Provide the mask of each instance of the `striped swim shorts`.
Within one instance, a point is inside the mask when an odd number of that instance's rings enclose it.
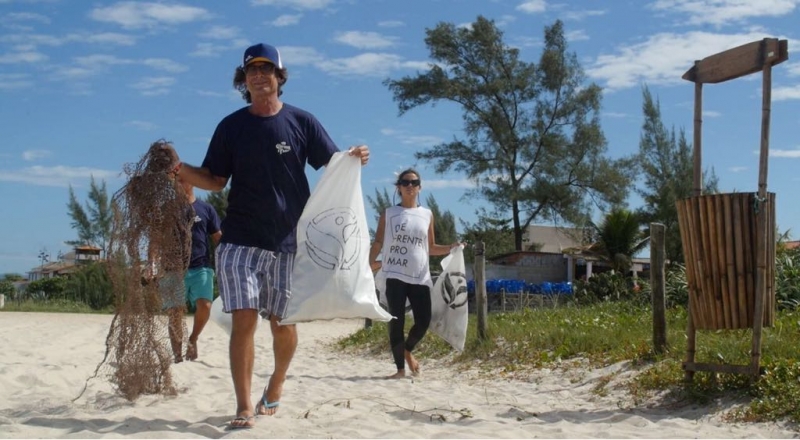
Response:
[[[220,243],[216,250],[216,264],[219,290],[225,312],[244,309],[257,309],[265,318],[274,315],[280,319],[285,317],[291,292],[291,280],[294,257],[293,253],[274,252],[255,247],[244,246],[227,243]]]

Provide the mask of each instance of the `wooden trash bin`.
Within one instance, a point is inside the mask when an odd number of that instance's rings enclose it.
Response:
[[[763,327],[773,326],[775,315],[775,193],[767,193],[767,201],[758,203],[758,193],[725,193],[694,196],[676,202],[680,230],[686,265],[686,275],[691,307],[690,311],[696,330],[740,329],[753,328],[756,291],[756,255],[759,220],[767,221],[766,244],[766,294],[764,300]],[[759,209],[763,215],[756,214]]]

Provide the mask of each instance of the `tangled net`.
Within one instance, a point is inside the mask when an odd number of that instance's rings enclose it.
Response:
[[[110,379],[120,394],[129,400],[134,400],[143,394],[175,395],[176,391],[170,372],[175,346],[170,347],[169,320],[164,315],[167,308],[172,313],[179,313],[182,328],[185,307],[183,278],[189,264],[191,249],[191,227],[194,214],[186,194],[172,172],[178,162],[177,154],[169,141],[159,140],[152,144],[146,154],[135,164],[126,164],[124,170],[128,178],[127,182],[113,197],[114,217],[108,254],[109,274],[115,293],[116,312],[106,339],[106,353],[95,374],[106,364],[110,369]],[[177,351],[182,353],[185,338],[180,339]],[[185,327],[178,333],[186,336]]]

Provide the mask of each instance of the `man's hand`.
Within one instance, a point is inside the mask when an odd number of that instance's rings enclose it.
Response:
[[[367,164],[369,160],[369,150],[368,146],[364,145],[360,145],[358,146],[354,146],[349,149],[348,153],[352,156],[359,157],[361,161],[362,166]]]

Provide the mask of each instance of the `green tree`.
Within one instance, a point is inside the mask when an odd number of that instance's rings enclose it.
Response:
[[[484,254],[487,259],[500,255],[515,251],[514,240],[514,232],[510,225],[510,219],[499,219],[491,217],[483,208],[478,214],[478,220],[474,225],[461,220],[463,231],[462,236],[462,240],[472,245],[480,241],[484,242]],[[470,263],[474,262],[474,252],[464,252],[465,262]]]
[[[221,220],[225,218],[226,211],[228,204],[229,187],[225,187],[222,191],[214,192],[209,192],[204,200],[212,206],[213,206],[218,215]]]
[[[610,264],[613,270],[624,275],[631,269],[633,256],[647,246],[649,239],[642,229],[642,223],[637,214],[623,208],[613,208],[603,219],[599,225],[593,225],[596,235],[596,242],[588,249],[591,253],[598,256]]]
[[[6,296],[9,300],[13,298],[15,292],[15,288],[11,280],[4,279],[0,281],[0,293]]]
[[[113,217],[112,202],[108,195],[105,181],[98,185],[92,176],[88,196],[89,200],[84,208],[78,201],[70,184],[68,208],[70,216],[73,220],[71,224],[78,234],[78,240],[66,241],[71,245],[95,245],[100,247],[106,256],[108,241],[110,239]]]
[[[112,306],[114,303],[114,290],[108,274],[106,262],[95,262],[80,266],[78,270],[71,274],[67,280],[64,287],[66,298],[75,301],[82,302],[88,305],[93,309],[98,310]]]
[[[638,160],[644,181],[644,187],[635,190],[644,199],[644,206],[638,209],[639,218],[647,225],[647,235],[649,235],[649,224],[655,222],[665,225],[665,256],[671,265],[684,262],[683,252],[680,235],[676,201],[693,196],[693,157],[692,146],[687,142],[683,129],[676,140],[674,128],[669,132],[662,122],[659,101],[654,99],[646,85],[643,89],[643,105],[644,121],[640,140]],[[704,183],[703,188],[704,194],[717,192],[718,180],[712,169],[710,174],[704,173],[703,179]]]
[[[17,281],[22,281],[26,279],[23,275],[16,273],[7,273],[3,275],[3,280],[12,282]]]
[[[384,83],[391,90],[401,115],[416,107],[441,101],[453,102],[463,109],[464,137],[416,153],[416,158],[434,164],[436,172],[453,170],[465,173],[479,185],[466,196],[481,196],[494,206],[496,219],[510,215],[516,250],[523,250],[522,236],[527,227],[533,220],[565,221],[572,223],[583,218],[593,202],[599,209],[621,203],[625,198],[630,179],[631,159],[610,160],[606,155],[606,141],[600,126],[601,88],[593,83],[588,83],[575,54],[567,52],[567,44],[561,20],[545,28],[543,50],[538,65],[519,60],[519,50],[504,44],[502,33],[491,20],[480,16],[469,27],[443,22],[426,31],[425,41],[434,62],[427,72],[396,80],[387,79]]]

